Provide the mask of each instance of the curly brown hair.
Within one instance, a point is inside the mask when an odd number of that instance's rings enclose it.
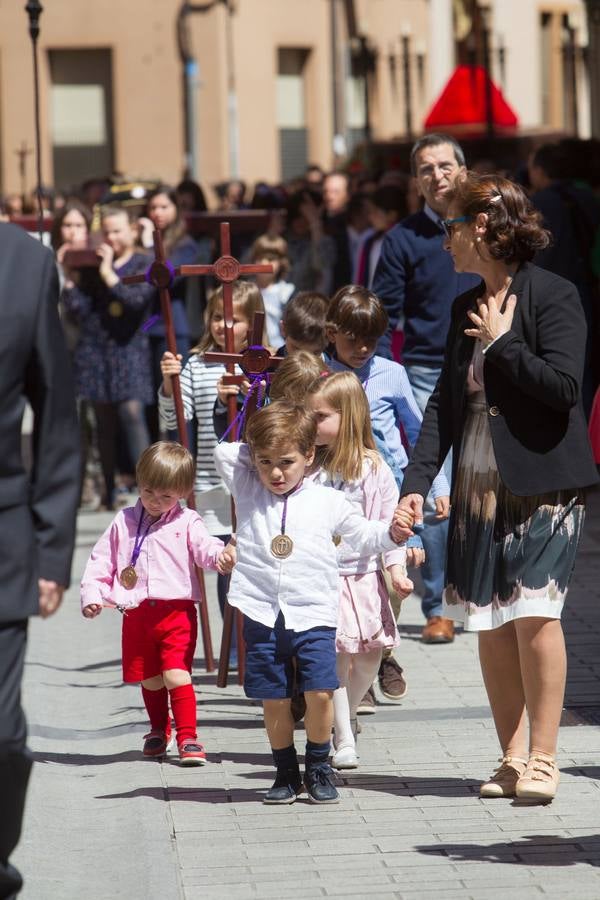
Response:
[[[543,227],[541,214],[535,209],[521,187],[508,179],[495,175],[480,175],[470,171],[456,179],[449,202],[455,211],[474,219],[479,213],[487,214],[487,226],[484,238],[490,256],[496,260],[503,260],[507,263],[518,263],[531,260],[536,252],[548,246],[551,238],[550,233]]]

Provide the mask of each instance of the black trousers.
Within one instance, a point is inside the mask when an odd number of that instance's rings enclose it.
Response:
[[[27,634],[27,620],[9,623],[0,623],[0,899],[15,898],[22,885],[22,879],[18,871],[9,863],[9,859],[19,840],[22,824],[26,793],[32,762],[26,746],[26,723],[21,704],[21,686],[24,664]]]

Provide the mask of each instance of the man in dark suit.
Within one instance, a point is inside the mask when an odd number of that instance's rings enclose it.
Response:
[[[443,248],[444,234],[441,221],[447,214],[449,196],[455,177],[465,170],[464,154],[459,144],[450,136],[443,134],[428,134],[416,142],[411,151],[411,169],[424,203],[423,209],[404,219],[386,233],[373,282],[373,291],[385,305],[390,321],[390,330],[381,340],[378,351],[382,355],[391,356],[391,333],[402,318],[404,322],[404,343],[402,358],[417,403],[423,412],[440,374],[453,300],[480,280],[476,276],[456,274],[450,256]],[[451,642],[455,636],[453,622],[441,615],[448,520],[436,519],[430,507],[422,537],[427,559],[421,570],[424,587],[422,610],[426,620],[421,640],[433,644]],[[380,687],[389,698],[391,693],[380,677]]]
[[[75,533],[75,517],[79,494],[79,440],[74,397],[68,356],[58,316],[58,278],[52,254],[14,225],[0,224],[0,799],[0,898],[15,898],[22,884],[21,876],[8,860],[20,836],[31,759],[26,748],[26,726],[20,700],[28,617],[37,613],[46,618],[60,606],[64,589],[68,586]],[[24,465],[21,449],[21,425],[27,400],[32,408],[34,420],[31,467]]]

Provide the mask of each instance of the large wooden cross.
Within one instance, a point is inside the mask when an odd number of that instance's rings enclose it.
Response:
[[[225,361],[228,374],[226,383],[239,383],[239,376],[235,376],[235,351],[233,325],[233,283],[243,275],[249,274],[272,273],[274,267],[270,264],[241,264],[231,253],[230,222],[220,222],[220,240],[221,256],[212,264],[182,265],[179,271],[182,276],[202,275],[215,277],[222,284],[225,333],[225,354],[219,354],[218,360],[211,353],[211,359],[206,353],[204,358],[208,361]],[[228,399],[228,419],[232,422],[236,415],[237,399],[232,394]],[[257,340],[259,346],[262,342],[262,331]],[[231,359],[221,358],[229,354]],[[253,330],[253,340],[255,335]]]
[[[155,287],[159,293],[161,312],[165,327],[166,342],[169,352],[177,357],[177,346],[172,316],[171,301],[169,289],[174,276],[179,275],[179,269],[173,267],[166,258],[162,238],[159,230],[155,229],[153,234],[155,258],[146,272],[138,275],[128,276],[122,279],[124,284],[140,283],[146,281]],[[200,619],[206,667],[207,672],[213,672],[215,668],[204,578],[202,570],[196,567],[201,597],[200,606]],[[175,406],[179,441],[185,447],[189,449],[188,433],[181,392],[179,375],[172,376],[173,395]],[[195,509],[195,500],[193,491],[187,499],[188,507]]]
[[[240,383],[246,376],[252,381],[283,361],[281,357],[273,357],[262,344],[264,313],[254,313],[249,348],[239,354],[235,352],[233,312],[233,284],[242,275],[274,272],[271,264],[241,264],[231,253],[230,222],[221,222],[220,229],[221,256],[211,265],[182,265],[179,270],[181,276],[210,275],[222,283],[225,333],[225,352],[206,352],[203,358],[208,362],[224,362],[228,373],[224,378],[225,384]],[[236,631],[238,655],[238,682],[242,685],[244,678],[244,650],[241,615],[226,602],[225,606],[222,637],[217,680],[217,687],[227,687],[232,636],[234,627]],[[232,425],[237,415],[237,396],[231,395],[228,399],[228,425]],[[256,407],[256,391],[253,392],[246,414],[250,415]],[[236,362],[242,370],[243,376],[235,375]],[[232,429],[229,434],[229,440],[237,439]],[[235,523],[235,512],[232,501],[232,516]]]

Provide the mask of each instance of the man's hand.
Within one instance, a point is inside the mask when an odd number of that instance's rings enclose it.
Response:
[[[407,546],[406,550],[407,554],[407,566],[416,567],[420,567],[425,562],[426,556],[425,551],[423,547],[413,547]]]
[[[60,585],[53,581],[45,580],[46,579],[38,579],[39,599],[39,610],[41,618],[46,618],[54,614],[61,604],[64,591],[64,586]]]

